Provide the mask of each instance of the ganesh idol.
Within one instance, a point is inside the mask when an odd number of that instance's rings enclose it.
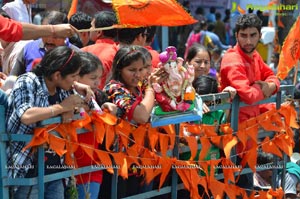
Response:
[[[167,79],[161,83],[153,83],[152,86],[155,92],[155,96],[156,100],[161,108],[164,112],[179,111],[183,112],[189,110],[194,101],[195,97],[195,91],[193,87],[192,88],[192,83],[194,79],[194,67],[191,65],[183,65],[184,61],[181,57],[177,57],[176,48],[173,46],[168,46],[164,52],[160,53],[159,57],[160,61],[158,67],[163,67],[165,71],[169,74]]]

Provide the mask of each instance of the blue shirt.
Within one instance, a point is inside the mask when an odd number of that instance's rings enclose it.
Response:
[[[229,45],[225,45],[221,42],[219,37],[218,35],[214,33],[209,31],[205,31],[207,36],[210,37],[214,45],[218,47],[218,48],[222,50],[226,50],[230,47]]]
[[[17,58],[16,62],[11,71],[10,75],[13,75],[18,76],[26,72],[27,72],[31,71],[33,62],[37,59],[44,57],[46,50],[44,46],[43,40],[41,38],[27,43],[19,54]],[[69,43],[68,39],[65,40],[65,45],[76,51],[79,51],[79,49],[73,45]]]
[[[6,112],[6,128],[8,134],[33,134],[33,130],[37,124],[26,125],[21,122],[21,117],[27,109],[34,107],[48,107],[49,103],[48,99],[49,95],[48,89],[45,82],[44,78],[40,76],[36,76],[33,72],[29,72],[19,76],[8,98],[8,106]],[[27,172],[29,167],[33,166],[32,159],[31,149],[29,149],[22,151],[26,144],[25,142],[11,142],[7,148],[8,160],[7,164],[8,168],[8,177],[24,177]],[[57,88],[56,91],[59,97],[59,102],[60,102],[71,94],[70,92]]]

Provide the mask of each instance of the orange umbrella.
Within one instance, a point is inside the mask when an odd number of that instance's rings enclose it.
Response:
[[[141,26],[178,26],[196,23],[197,21],[188,13],[185,10],[176,0],[112,0],[112,6],[115,11],[120,25],[124,25],[128,27]]]

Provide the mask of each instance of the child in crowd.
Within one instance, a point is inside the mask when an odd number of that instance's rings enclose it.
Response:
[[[161,68],[147,76],[148,83],[146,87],[140,85],[149,71],[149,68],[146,64],[145,56],[140,49],[144,47],[132,45],[122,47],[118,50],[113,61],[112,76],[108,84],[103,88],[109,97],[109,101],[117,105],[117,116],[130,122],[136,125],[143,124],[149,121],[150,115],[155,102],[155,97],[153,89],[150,84],[161,81],[168,76]],[[137,187],[139,182],[139,175],[130,170],[129,179],[125,181],[119,178],[118,183],[118,198],[132,195],[138,193],[138,189],[132,189],[132,187]],[[126,150],[128,146],[124,146],[119,139],[119,148],[116,150]]]
[[[113,104],[108,102],[107,103],[108,99],[105,93],[98,88],[99,83],[103,72],[103,67],[101,62],[98,57],[88,52],[79,52],[81,59],[81,66],[79,74],[79,78],[78,82],[85,84],[91,87],[95,94],[95,99],[99,106],[102,106],[102,109],[108,109],[110,113],[115,114],[116,110],[116,106]],[[78,199],[85,199],[88,194],[90,199],[97,199],[98,197],[102,180],[103,170],[98,170],[100,171],[96,171],[76,176],[76,180],[78,193]],[[81,144],[94,146],[95,150],[99,148],[96,139],[95,132],[86,132],[78,135],[78,142]],[[76,160],[78,167],[88,166],[96,163],[86,154],[85,154],[84,150],[79,147],[75,152]]]

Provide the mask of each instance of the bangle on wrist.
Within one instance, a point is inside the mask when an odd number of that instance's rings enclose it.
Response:
[[[55,115],[54,109],[53,106],[49,106],[49,107],[51,111],[51,117],[54,117]]]
[[[149,87],[145,89],[145,92],[149,91],[153,93],[155,96],[155,92],[153,88]]]

